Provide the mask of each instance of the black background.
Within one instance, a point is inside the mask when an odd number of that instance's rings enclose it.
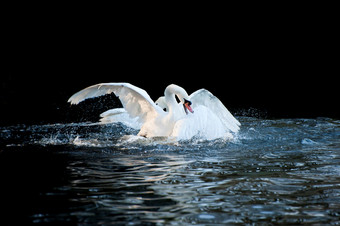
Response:
[[[270,10],[254,11],[251,7],[227,8],[221,9],[218,6],[205,10],[195,8],[179,8],[139,11],[138,7],[121,9],[113,6],[112,11],[98,12],[84,11],[74,8],[70,11],[46,10],[42,12],[17,12],[6,16],[5,40],[4,44],[5,52],[4,68],[1,78],[1,125],[20,123],[49,123],[94,120],[98,120],[98,114],[111,107],[118,106],[115,97],[101,98],[86,102],[80,106],[70,106],[66,101],[72,94],[90,85],[105,82],[128,82],[146,90],[153,100],[162,95],[167,85],[173,83],[181,86],[187,90],[189,94],[200,88],[206,88],[218,97],[233,114],[272,118],[303,117],[326,117],[339,118],[337,82],[339,73],[338,66],[338,38],[332,14],[306,8],[279,10],[275,7]]]

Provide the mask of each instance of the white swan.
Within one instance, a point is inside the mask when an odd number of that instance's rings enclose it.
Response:
[[[235,118],[232,115],[219,99],[207,90],[205,89],[199,89],[190,95],[189,97],[192,102],[192,106],[195,110],[195,114],[187,118],[176,123],[177,126],[174,129],[174,133],[176,133],[181,137],[191,137],[197,134],[207,139],[215,139],[221,137],[227,137],[231,138],[233,136],[229,132],[237,133],[239,130],[240,122]],[[158,98],[155,103],[159,106],[166,111],[168,107],[164,96]],[[181,125],[179,129],[179,125]]]
[[[230,132],[238,132],[240,124],[230,113],[219,100],[208,91],[204,89],[199,90],[189,96],[184,89],[174,84],[170,85],[165,89],[162,107],[156,105],[145,91],[128,83],[103,83],[88,87],[76,93],[67,100],[72,104],[77,104],[86,99],[108,94],[113,92],[121,101],[125,110],[110,110],[104,113],[100,116],[109,119],[109,116],[124,114],[128,113],[130,118],[139,122],[141,126],[138,135],[147,137],[164,136],[174,137],[179,140],[185,139],[189,139],[196,135],[200,136],[207,139],[214,139],[226,136],[231,136]],[[188,114],[188,110],[193,113],[191,106],[195,107],[195,113],[193,114]],[[177,103],[175,95],[180,99],[180,104]],[[162,110],[163,106],[167,107],[167,111]],[[116,118],[117,122],[121,119]]]

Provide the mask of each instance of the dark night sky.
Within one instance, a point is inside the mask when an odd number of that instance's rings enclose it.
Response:
[[[269,18],[264,16],[242,19],[219,18],[176,21],[168,20],[160,21],[150,17],[145,20],[117,21],[103,24],[99,21],[85,20],[62,21],[55,19],[45,21],[40,18],[29,20],[20,20],[10,26],[7,35],[8,51],[5,62],[6,68],[1,79],[1,124],[70,122],[79,116],[75,111],[85,111],[91,114],[99,114],[93,110],[104,111],[106,103],[110,106],[112,100],[103,99],[100,104],[88,103],[92,106],[79,109],[69,106],[66,102],[69,96],[87,86],[103,82],[129,82],[146,90],[154,100],[163,93],[167,85],[173,83],[181,86],[191,93],[200,88],[206,88],[218,97],[232,113],[239,115],[254,109],[263,117],[275,118],[286,117],[328,117],[339,118],[337,82],[335,75],[339,74],[335,59],[335,31],[317,18],[289,20],[285,18]],[[81,117],[86,120],[85,112]]]

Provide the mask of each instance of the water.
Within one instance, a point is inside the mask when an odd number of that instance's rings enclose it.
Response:
[[[2,204],[6,208],[1,219],[15,225],[19,223],[58,223],[138,225],[200,225],[241,224],[340,224],[340,121],[328,118],[308,119],[289,119],[267,120],[240,116],[241,130],[234,141],[221,140],[207,141],[196,139],[184,142],[175,142],[160,138],[148,139],[136,137],[137,132],[122,125],[99,125],[86,123],[42,125],[18,125],[1,128],[0,174],[1,178],[0,196]]]

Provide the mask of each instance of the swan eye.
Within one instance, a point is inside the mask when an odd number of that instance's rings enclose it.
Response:
[[[187,100],[184,98],[183,97],[184,101],[184,104],[187,104],[188,102],[189,106],[193,103],[191,101]]]

